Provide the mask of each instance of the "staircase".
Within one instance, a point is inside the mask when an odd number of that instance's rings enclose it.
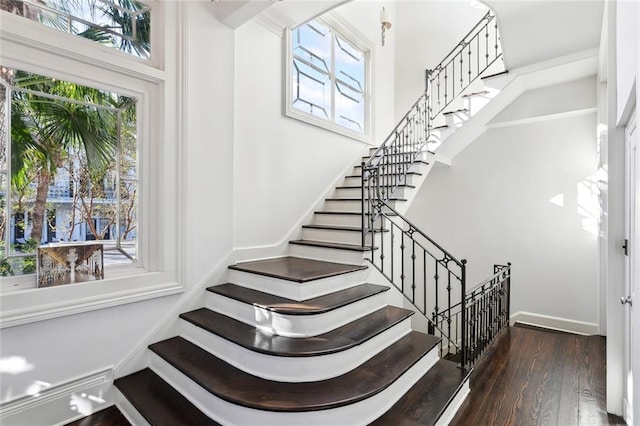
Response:
[[[461,370],[454,362],[438,359],[439,337],[412,331],[410,321],[413,311],[389,305],[386,300],[389,287],[363,282],[367,275],[367,266],[314,260],[290,256],[280,258],[240,263],[230,267],[230,282],[208,288],[204,307],[180,315],[180,335],[149,346],[150,367],[115,381],[122,398],[117,402],[134,424],[171,425],[221,424],[259,425],[344,424],[396,424],[397,419],[404,416],[401,397],[413,399],[424,398],[429,409],[415,420],[434,425],[438,420],[450,417],[468,391],[468,370]]]
[[[289,256],[237,263],[228,267],[227,282],[208,288],[199,308],[180,314],[178,335],[147,346],[148,367],[115,380],[116,403],[135,425],[400,425],[447,425],[469,392],[470,365],[465,354],[479,354],[453,331],[459,329],[465,337],[466,311],[464,265],[401,216],[433,165],[435,155],[428,147],[435,146],[465,120],[454,118],[469,113],[472,100],[488,94],[471,86],[478,76],[469,74],[464,89],[435,94],[436,74],[428,73],[428,90],[380,147],[367,152],[307,225],[302,226],[301,238],[290,242]],[[436,286],[433,295],[425,283],[428,272],[426,243],[443,252],[433,256]],[[448,286],[448,305],[438,308],[439,274]],[[429,334],[413,330],[412,319],[420,314],[429,321]],[[482,31],[495,26],[495,20],[489,13],[477,27]],[[438,68],[446,74],[449,64],[457,64],[457,49]],[[425,286],[417,288],[417,264],[424,268]],[[416,244],[425,250],[423,263],[416,259]],[[407,299],[410,309],[398,306],[398,295]],[[458,45],[464,50],[476,35]],[[452,291],[452,281],[462,284]],[[422,234],[426,242],[415,242]],[[464,101],[463,107],[450,103]],[[451,298],[456,293],[460,303]],[[455,316],[442,316],[455,311]]]

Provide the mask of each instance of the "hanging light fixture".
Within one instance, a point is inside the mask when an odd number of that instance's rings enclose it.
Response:
[[[390,29],[392,26],[390,19],[387,12],[384,7],[383,7],[380,13],[381,33],[381,43],[383,47],[385,44],[385,35],[386,31]]]

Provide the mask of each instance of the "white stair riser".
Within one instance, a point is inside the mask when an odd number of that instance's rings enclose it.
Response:
[[[151,368],[162,378],[183,394],[197,407],[211,418],[222,424],[245,425],[256,424],[256,419],[260,419],[260,426],[341,425],[368,424],[383,414],[405,394],[437,361],[437,351],[434,349],[416,363],[397,380],[381,392],[369,398],[346,406],[325,410],[301,412],[277,412],[258,410],[239,406],[216,397],[210,393],[155,354],[151,354]]]
[[[334,200],[328,200],[324,202],[323,210],[332,211],[338,211],[361,212],[361,200],[350,200],[346,201],[342,200],[338,201]],[[404,201],[392,200],[387,202],[392,208],[396,209],[405,202]]]
[[[285,382],[299,382],[318,381],[336,377],[356,368],[385,348],[400,339],[411,331],[411,320],[408,318],[361,344],[347,350],[325,355],[295,357],[275,356],[253,351],[232,343],[223,338],[183,320],[180,325],[181,336],[221,359],[250,374],[270,380]]]
[[[364,282],[369,271],[363,270],[310,281],[302,283],[271,277],[235,270],[230,270],[229,281],[236,284],[256,290],[261,291],[267,290],[271,294],[295,300],[305,300],[348,288],[352,286],[356,283]]]
[[[342,185],[340,186],[360,186],[361,184],[361,179],[358,175],[358,177],[345,177],[345,178]],[[414,174],[407,174],[406,178],[404,183],[408,185],[413,185],[417,182],[418,176]]]
[[[361,197],[361,188],[337,188],[333,194],[333,198],[337,198],[348,197],[346,198],[355,197]],[[397,186],[393,192],[394,197],[404,198],[408,196],[412,189],[401,186]],[[392,186],[388,186],[386,189],[392,188]]]
[[[356,227],[361,227],[362,217],[361,215],[347,214],[329,214],[315,213],[313,223],[319,225],[339,226]],[[377,219],[375,221],[375,225],[379,226],[381,220]],[[368,218],[365,218],[365,227],[368,222]]]
[[[275,313],[266,309],[237,301],[211,292],[207,292],[206,299],[206,307],[220,313],[269,333],[289,337],[310,337],[323,334],[363,316],[382,308],[387,305],[387,291],[385,291],[339,308],[324,313],[311,315],[288,315]]]
[[[308,240],[329,242],[349,244],[360,245],[362,242],[362,236],[361,232],[324,229],[307,228],[303,228],[303,239]],[[372,242],[372,238],[371,234],[367,234],[365,241],[365,245],[370,246]],[[373,239],[374,243],[377,239]],[[378,238],[377,234],[375,238]]]
[[[346,250],[332,248],[294,244],[289,244],[288,254],[292,256],[316,260],[320,260],[348,264],[364,264],[365,257],[369,257],[368,253],[362,251]]]

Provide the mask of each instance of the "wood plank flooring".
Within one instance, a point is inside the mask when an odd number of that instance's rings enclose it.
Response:
[[[605,338],[597,336],[580,336],[564,333],[559,333],[523,326],[514,326],[500,336],[482,357],[471,377],[471,393],[452,422],[451,426],[486,425],[496,426],[509,425],[556,425],[560,426],[605,425],[624,425],[622,418],[606,414],[605,387]],[[119,426],[124,424],[117,419],[118,410],[113,408],[114,420],[110,421],[104,417],[104,413],[97,413],[73,424],[85,426]]]
[[[453,420],[450,426],[485,425],[559,425],[563,426],[578,425],[590,425],[625,424],[621,418],[607,414],[605,394],[606,388],[606,351],[605,338],[601,336],[582,336],[517,325],[503,332],[482,357],[471,376],[471,393]]]

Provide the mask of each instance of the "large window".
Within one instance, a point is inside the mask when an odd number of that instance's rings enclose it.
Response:
[[[144,3],[133,0],[0,0],[0,9],[56,29],[106,45],[145,59],[149,59],[151,44],[150,34],[151,20],[151,8]]]
[[[12,276],[35,273],[35,248],[53,243],[94,241],[102,243],[106,265],[136,262],[136,253],[138,181],[137,174],[137,128],[136,99],[106,91],[9,68],[0,65],[0,129],[2,153],[0,157],[0,219],[0,276]],[[7,222],[13,224],[12,228],[4,226]]]
[[[181,206],[176,203],[179,174],[181,146],[176,140],[182,138],[174,119],[180,113],[179,80],[165,77],[182,65],[179,47],[184,43],[186,29],[179,23],[182,18],[168,19],[183,7],[176,2],[117,0],[0,0],[0,80],[0,229],[0,328],[178,293],[184,290],[179,277],[180,253],[175,243]],[[104,279],[36,289],[36,247],[84,243],[104,245]],[[38,6],[76,8],[76,16],[88,21],[96,18],[104,37],[91,44],[71,17],[72,31],[49,24]],[[139,6],[146,18],[139,18],[133,30],[127,17],[121,28],[136,33],[135,48],[128,37],[122,38],[105,30],[122,31],[117,25],[108,23],[103,15],[104,8],[126,14]],[[170,71],[166,71],[165,57],[171,56]],[[167,90],[172,97],[170,102],[164,102]],[[146,22],[145,30],[140,30],[141,19]],[[170,30],[171,42],[166,41],[165,34]]]
[[[369,75],[370,49],[356,35],[344,33],[325,21],[313,20],[290,31],[288,42],[289,56],[288,65],[288,94],[287,111],[288,115],[337,132],[360,139],[367,140],[370,135],[370,98]]]

